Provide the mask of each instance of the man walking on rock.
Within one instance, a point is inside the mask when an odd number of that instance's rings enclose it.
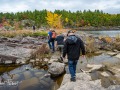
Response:
[[[71,75],[71,79],[70,80],[75,82],[76,80],[76,67],[78,60],[80,56],[80,49],[82,51],[82,55],[84,58],[85,53],[85,49],[83,41],[78,37],[76,36],[75,35],[72,31],[69,31],[68,34],[68,36],[66,40],[65,41],[63,51],[63,57],[64,59],[67,53],[68,63],[69,71]]]
[[[50,50],[51,48],[53,53],[55,50],[54,42],[55,40],[56,35],[54,34],[56,34],[55,31],[50,29],[48,33],[48,43]],[[53,38],[53,36],[54,36],[54,37]]]

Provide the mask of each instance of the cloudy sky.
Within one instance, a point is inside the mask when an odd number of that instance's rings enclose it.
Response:
[[[23,11],[30,10],[32,11],[36,9],[39,10],[47,9],[48,10],[54,11],[56,9],[62,10],[62,9],[74,11],[81,10],[81,11],[90,9],[90,10],[94,11],[93,10],[97,9],[102,10],[107,13],[115,14],[118,13],[120,14],[120,0],[0,0],[0,12],[14,12]]]

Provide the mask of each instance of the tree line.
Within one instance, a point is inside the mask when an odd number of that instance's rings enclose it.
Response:
[[[61,23],[63,28],[78,28],[84,26],[92,26],[96,27],[105,26],[120,26],[120,14],[112,14],[104,13],[103,11],[97,10],[93,11],[89,10],[79,11],[74,12],[63,10],[56,10],[53,12],[50,13],[55,13],[56,15],[61,16],[60,19]],[[32,11],[28,11],[13,13],[2,13],[1,11],[0,16],[0,22],[1,26],[4,22],[5,25],[15,26],[19,25],[19,27],[24,27],[28,26],[29,27],[33,25],[34,25],[39,28],[42,27],[49,27],[49,25],[46,18],[47,16],[47,10],[43,10],[39,11],[40,10],[36,10]]]

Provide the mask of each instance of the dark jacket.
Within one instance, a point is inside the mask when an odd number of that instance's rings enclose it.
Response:
[[[64,36],[62,35],[58,35],[60,36],[57,36],[55,40],[57,41],[57,45],[64,45]]]
[[[78,60],[80,56],[80,50],[82,50],[82,55],[85,55],[85,49],[83,41],[78,37],[74,35],[70,35],[70,37],[69,35],[64,44],[63,53],[63,57],[65,57],[67,53],[68,59],[69,60]]]

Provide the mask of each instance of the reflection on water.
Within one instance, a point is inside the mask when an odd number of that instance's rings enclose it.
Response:
[[[0,81],[1,81],[0,90],[53,90],[53,86],[54,86],[54,90],[56,90],[55,82],[56,84],[56,82],[49,77],[51,76],[47,76],[47,71],[43,70],[39,70],[34,68],[33,69],[31,65],[24,65],[22,66],[17,68],[13,70],[8,72],[4,72],[1,76]],[[8,82],[10,79],[12,84],[12,82],[16,83],[14,82],[18,83],[15,85],[9,84]]]

